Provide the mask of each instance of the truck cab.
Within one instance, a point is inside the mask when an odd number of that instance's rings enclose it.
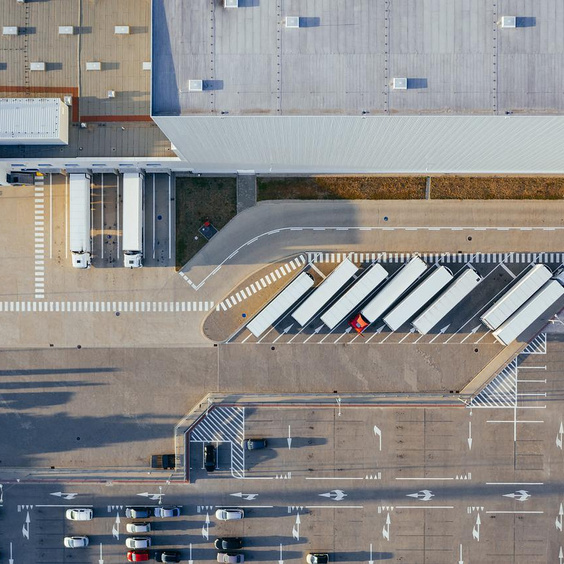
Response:
[[[72,265],[74,268],[83,269],[89,268],[91,263],[91,257],[90,253],[86,252],[82,252],[80,253],[76,252],[72,252]]]
[[[349,324],[357,333],[361,334],[366,328],[369,324],[359,312],[349,323]]]
[[[138,268],[142,266],[143,257],[141,252],[136,252],[124,251],[124,266],[128,268]]]

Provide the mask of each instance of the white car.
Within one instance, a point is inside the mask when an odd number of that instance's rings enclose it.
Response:
[[[128,549],[138,549],[149,548],[151,545],[151,539],[148,537],[131,537],[127,538],[125,543]]]
[[[88,537],[84,536],[74,536],[70,537],[64,537],[64,546],[68,548],[76,548],[87,547],[89,543]]]
[[[146,533],[151,531],[151,527],[150,523],[144,522],[132,523],[127,523],[126,528],[127,533]]]
[[[243,519],[244,515],[244,511],[241,509],[218,509],[215,514],[216,518],[222,521]]]
[[[66,517],[68,520],[79,521],[87,521],[93,519],[93,510],[90,508],[78,508],[74,509],[68,509],[66,512]]]

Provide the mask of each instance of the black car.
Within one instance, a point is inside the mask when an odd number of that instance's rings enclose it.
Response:
[[[135,518],[133,519],[142,518],[148,518],[152,516],[152,509],[147,507],[127,507],[124,515],[128,518]]]
[[[180,556],[180,552],[172,550],[167,550],[156,554],[156,561],[164,563],[177,563],[181,560]]]
[[[210,444],[206,444],[204,447],[204,465],[207,472],[213,472],[216,468],[216,449],[214,445]]]
[[[153,455],[151,458],[151,467],[156,469],[175,470],[175,454],[164,454],[162,455]]]
[[[242,548],[243,543],[241,538],[233,537],[228,537],[224,538],[217,538],[214,543],[216,549],[221,550],[234,550]]]
[[[248,439],[244,440],[242,446],[248,450],[254,450],[263,449],[267,447],[267,441],[264,439],[260,438],[256,438],[254,439]]]

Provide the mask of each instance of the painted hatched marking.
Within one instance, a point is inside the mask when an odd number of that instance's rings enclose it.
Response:
[[[469,408],[512,408],[516,406],[517,402],[517,360],[514,359],[469,403]]]

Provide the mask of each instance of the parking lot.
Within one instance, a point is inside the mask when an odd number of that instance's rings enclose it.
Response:
[[[166,519],[151,518],[152,553],[165,548],[179,549],[184,561],[207,562],[215,560],[214,538],[227,536],[242,537],[245,560],[260,562],[303,562],[308,551],[327,552],[333,562],[391,561],[418,564],[515,562],[520,564],[557,562],[562,543],[564,442],[560,405],[563,383],[564,344],[560,334],[541,335],[469,405],[421,407],[402,405],[382,408],[376,404],[352,405],[346,396],[334,395],[334,406],[316,405],[315,396],[304,406],[262,405],[256,397],[253,406],[236,402],[216,405],[192,432],[190,447],[191,485],[170,481],[168,472],[154,473],[145,481],[82,480],[79,473],[68,484],[57,483],[56,475],[41,477],[1,470],[3,527],[0,552],[7,555],[12,550],[14,562],[124,562],[126,505],[181,505],[181,517]],[[93,507],[94,521],[74,524],[63,519],[66,507]],[[202,445],[210,441],[218,447],[218,468],[212,474],[203,470]],[[86,549],[63,549],[61,540],[68,533],[89,535],[91,545]],[[246,512],[243,520],[220,522],[214,515],[217,508],[240,507]],[[245,452],[241,463],[240,438],[266,438],[267,448]]]
[[[314,289],[307,293],[272,326],[257,339],[244,327],[227,342],[234,343],[295,344],[371,344],[375,345],[392,344],[418,345],[433,344],[468,344],[497,345],[497,341],[481,322],[479,317],[533,264],[544,263],[554,271],[563,265],[562,253],[461,253],[457,254],[443,253],[422,253],[421,258],[431,267],[445,265],[455,276],[470,264],[483,279],[476,289],[456,307],[427,335],[420,335],[407,323],[396,331],[391,331],[382,320],[378,319],[367,327],[360,336],[347,323],[379,290],[374,291],[355,308],[353,312],[332,330],[328,329],[319,318],[354,282],[357,276],[350,280],[319,312],[306,326],[300,327],[291,315]],[[350,253],[349,258],[363,270],[375,262],[380,264],[392,275],[409,260],[411,255],[404,253],[369,252],[365,253]],[[309,252],[307,256],[306,270],[313,270],[314,274],[323,280],[348,253],[321,253]],[[433,271],[429,267],[426,276]],[[261,280],[255,282],[260,286]]]

